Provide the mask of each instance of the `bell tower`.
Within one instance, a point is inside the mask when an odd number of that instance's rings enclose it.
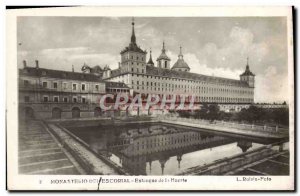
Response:
[[[162,51],[160,55],[157,59],[157,67],[159,68],[170,69],[170,59],[166,54],[165,44],[163,41],[163,44]]]

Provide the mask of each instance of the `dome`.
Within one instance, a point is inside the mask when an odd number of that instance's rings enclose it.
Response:
[[[162,52],[158,58],[157,57],[157,61],[161,60],[165,60],[170,61],[170,58],[166,55],[165,44],[163,41],[163,45]]]
[[[178,59],[176,63],[173,65],[172,69],[177,68],[185,68],[190,69],[187,63],[182,59]]]
[[[190,69],[190,68],[186,62],[184,61],[182,53],[182,49],[180,46],[180,53],[179,53],[177,62],[173,65],[172,69],[179,69],[179,71],[181,71],[180,69],[184,69],[189,71]]]

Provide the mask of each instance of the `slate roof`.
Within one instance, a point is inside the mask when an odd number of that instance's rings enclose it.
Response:
[[[152,53],[150,49],[150,55],[149,60],[147,64],[153,66],[154,66],[154,64],[152,58]]]
[[[126,87],[126,89],[130,89],[125,83],[121,82],[115,82],[107,81],[105,82],[106,84],[106,88],[121,88],[125,89]]]
[[[163,45],[162,52],[158,58],[157,57],[157,61],[159,60],[163,60],[161,59],[166,60],[170,61],[170,59],[166,54],[165,44],[163,41]]]
[[[250,70],[248,65],[247,64],[245,72],[240,75],[241,76],[255,76]]]
[[[122,54],[129,51],[134,52],[136,52],[146,54],[147,52],[143,50],[138,46],[137,45],[136,43],[130,43],[128,47],[124,47],[126,48],[124,49],[119,53]]]
[[[185,63],[184,59],[178,59],[176,63],[173,65],[172,69],[177,68],[188,68],[190,71],[190,68],[186,62]]]
[[[105,82],[98,76],[93,74],[87,73],[73,72],[57,70],[53,70],[49,69],[32,67],[26,67],[22,69],[19,69],[19,75],[29,76],[36,77],[45,77],[62,79],[71,80],[87,81],[98,82]]]
[[[245,87],[249,87],[249,86],[246,81],[243,81],[225,78],[212,76],[208,76],[200,74],[188,72],[172,70],[170,69],[163,69],[156,67],[147,65],[146,68],[146,75],[148,75],[166,77],[174,78],[192,80],[203,81],[213,83],[221,83],[225,84],[230,85]],[[127,72],[123,73],[122,74],[120,69],[116,69],[111,71],[111,78],[116,77],[122,75],[129,74],[132,72]]]
[[[229,85],[242,86],[248,86],[247,82],[243,81],[225,78],[220,77],[208,76],[195,73],[179,71],[167,69],[162,69],[155,67],[147,66],[146,69],[146,74],[151,75],[155,75],[159,76],[176,78],[183,79],[194,80],[210,82],[215,83],[224,83]]]

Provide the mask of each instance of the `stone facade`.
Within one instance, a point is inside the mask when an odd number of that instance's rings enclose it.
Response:
[[[38,66],[34,67],[29,67],[25,66],[24,68],[19,70],[19,118],[35,118],[39,119],[60,118],[70,118],[95,117],[105,115],[103,110],[102,112],[99,106],[101,97],[108,92],[114,94],[121,92],[124,93],[130,93],[130,89],[123,83],[107,82],[103,81],[102,78],[94,74],[86,73],[69,72],[39,68]],[[106,112],[107,115],[110,112]]]
[[[151,53],[149,61],[146,65],[146,52],[139,47],[137,47],[135,34],[134,33],[134,23],[132,23],[132,33],[130,45],[121,52],[121,63],[119,68],[114,70],[109,70],[111,77],[104,78],[109,81],[123,82],[132,89],[134,93],[147,95],[150,94],[166,95],[171,97],[173,95],[177,96],[182,95],[189,97],[194,96],[196,102],[201,103],[238,104],[252,104],[254,101],[254,81],[255,75],[250,70],[247,61],[246,69],[244,73],[240,75],[240,80],[236,80],[224,78],[203,75],[190,72],[190,68],[183,58],[182,50],[181,46],[178,59],[171,69],[170,66],[170,59],[166,53],[165,43],[164,42],[161,54],[157,59],[157,66],[153,64]]]

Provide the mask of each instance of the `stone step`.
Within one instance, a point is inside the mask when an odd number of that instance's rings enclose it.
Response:
[[[23,137],[43,137],[51,135],[46,132],[29,132],[27,133],[22,133],[18,136]]]
[[[34,155],[39,155],[48,153],[52,153],[61,152],[61,149],[58,147],[56,148],[41,149],[27,150],[21,151],[19,152],[19,156],[20,158],[25,157],[31,156]]]
[[[40,144],[24,145],[20,146],[19,149],[20,150],[22,151],[27,150],[40,149],[44,149],[58,147],[58,145],[54,142],[52,143]]]
[[[69,175],[78,175],[79,173],[75,167],[73,166],[65,166],[63,167],[52,169],[39,170],[39,171],[32,172],[29,174],[37,174],[44,175],[49,174],[56,175],[54,174]]]
[[[47,139],[51,139],[52,137],[48,134],[44,134],[40,135],[36,135],[34,136],[26,135],[20,136],[20,139],[29,140],[38,140]]]
[[[63,158],[61,159],[57,159],[49,161],[42,161],[29,164],[27,164],[19,165],[19,172],[22,173],[29,173],[39,171],[41,170],[54,169],[69,166],[73,166],[67,158]]]
[[[38,145],[48,144],[55,143],[54,141],[49,139],[50,140],[31,140],[23,141],[19,143],[19,146]]]
[[[19,135],[34,134],[35,134],[48,133],[43,130],[22,130],[24,131],[19,131]]]
[[[53,160],[65,158],[65,154],[62,152],[48,152],[50,153],[46,153],[35,155],[35,154],[27,156],[23,156],[19,158],[19,163],[20,165],[32,163],[36,162],[40,162],[51,161]]]

